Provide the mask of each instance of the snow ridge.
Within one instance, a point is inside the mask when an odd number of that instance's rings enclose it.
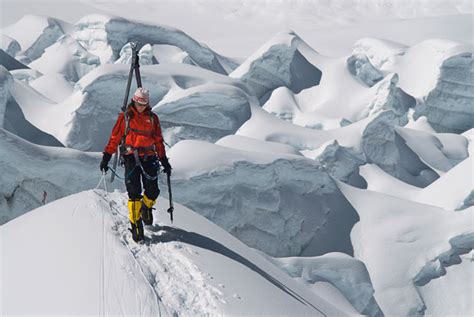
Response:
[[[164,304],[169,314],[181,316],[186,315],[194,316],[206,314],[215,315],[220,313],[216,302],[226,302],[220,298],[221,292],[216,288],[207,283],[207,278],[191,260],[183,254],[193,252],[179,241],[179,237],[155,227],[145,227],[146,235],[150,240],[144,245],[137,245],[131,238],[129,231],[128,211],[126,207],[126,201],[122,194],[114,193],[104,196],[103,192],[95,191],[96,194],[109,204],[115,223],[114,229],[122,242],[129,249],[157,297],[157,300]],[[164,241],[168,243],[159,243]]]

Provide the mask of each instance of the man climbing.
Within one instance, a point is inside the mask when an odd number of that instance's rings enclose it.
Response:
[[[125,182],[129,198],[128,202],[129,216],[133,240],[137,242],[144,240],[143,224],[152,225],[153,221],[152,209],[160,192],[157,180],[159,167],[158,158],[165,173],[170,175],[172,169],[166,154],[159,120],[157,115],[153,113],[149,104],[149,93],[147,89],[138,88],[134,94],[130,103],[125,111],[120,113],[107,145],[104,150],[100,168],[101,172],[107,172],[109,161],[120,143],[120,151],[125,167]],[[144,191],[142,196],[142,182]]]

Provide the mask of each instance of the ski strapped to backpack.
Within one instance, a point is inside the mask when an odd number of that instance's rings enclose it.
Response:
[[[142,85],[141,80],[139,69],[138,42],[131,42],[130,44],[132,52],[132,59],[129,72],[126,91],[125,97],[123,103],[123,105],[121,109],[124,114],[125,122],[126,126],[125,133],[127,132],[129,120],[127,113],[127,107],[131,84],[134,71],[135,69],[137,84],[139,88]],[[126,134],[122,138],[121,144],[118,147],[113,159],[113,170],[116,170],[118,159],[120,156],[120,149],[125,140]],[[112,173],[110,180],[111,184],[115,177],[115,173]]]

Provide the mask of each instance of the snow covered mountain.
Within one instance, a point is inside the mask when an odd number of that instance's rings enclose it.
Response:
[[[179,2],[101,3],[71,3],[67,12],[57,5],[58,18],[28,14],[0,30],[0,233],[1,237],[0,314],[135,315],[157,316],[238,315],[337,316],[361,314],[371,316],[472,315],[472,264],[474,227],[473,142],[474,120],[473,96],[472,4],[465,0],[396,2],[392,1],[309,1],[285,2],[233,0],[228,2],[196,1]],[[172,185],[176,209],[174,225],[167,220],[167,183],[160,177],[161,192],[154,226],[146,228],[147,243],[135,245],[128,231],[125,186],[121,180],[106,184],[98,168],[101,153],[123,102],[131,58],[131,41],[138,41],[143,85],[150,90],[152,110],[159,115],[173,172]],[[25,8],[7,2],[12,17]]]

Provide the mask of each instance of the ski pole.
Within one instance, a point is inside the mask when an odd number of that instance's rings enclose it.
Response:
[[[174,208],[172,200],[171,182],[170,179],[170,173],[167,173],[167,182],[168,188],[169,200],[170,206],[167,211],[170,215],[170,218],[172,224],[173,222],[173,214]]]

